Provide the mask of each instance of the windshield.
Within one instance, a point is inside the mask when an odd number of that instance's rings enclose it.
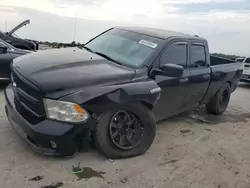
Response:
[[[3,40],[0,39],[0,43],[5,46],[11,49],[14,49],[14,47],[8,43]]]
[[[125,66],[137,68],[144,64],[144,63],[156,50],[162,43],[163,45],[163,40],[156,38],[136,33],[117,29],[113,29],[108,31],[86,44],[85,47],[95,53],[102,54],[107,57]]]

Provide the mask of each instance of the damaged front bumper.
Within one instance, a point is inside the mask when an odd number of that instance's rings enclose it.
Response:
[[[96,125],[96,120],[89,118],[87,122],[82,124],[70,124],[51,120],[47,119],[39,123],[34,125],[29,123],[28,121],[23,118],[17,110],[14,101],[14,93],[11,84],[5,90],[5,94],[6,104],[5,108],[7,116],[12,126],[19,136],[21,136],[36,152],[46,154],[44,155],[61,156],[67,156],[71,155],[75,153],[79,147],[79,140],[84,141],[83,135],[91,135],[85,133],[88,132],[88,133],[94,129]]]

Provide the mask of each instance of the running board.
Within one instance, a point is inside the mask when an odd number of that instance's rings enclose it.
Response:
[[[9,78],[0,78],[0,81],[9,81],[11,79]]]

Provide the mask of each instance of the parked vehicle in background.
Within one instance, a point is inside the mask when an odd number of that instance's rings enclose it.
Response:
[[[30,52],[28,51],[27,51],[19,49],[16,48],[11,45],[0,39],[0,83],[3,82],[8,82],[10,79],[10,65],[13,60],[14,59],[18,57],[26,54]]]
[[[17,30],[30,23],[30,20],[25,20],[19,24],[11,30],[8,32],[1,32],[0,30],[0,39],[4,40],[5,41],[15,47],[20,49],[27,50],[35,51],[38,50],[38,42],[33,40],[26,39],[22,39],[18,37],[15,33]]]
[[[236,88],[241,76],[242,70],[241,63],[215,57],[210,57],[207,41],[203,38],[165,30],[135,27],[119,27],[108,30],[91,40],[82,48],[71,48],[48,50],[30,54],[14,60],[12,68],[12,83],[5,89],[6,111],[8,118],[14,128],[36,151],[50,155],[71,155],[89,141],[92,135],[97,148],[110,158],[121,158],[134,156],[142,154],[148,150],[154,140],[156,128],[156,121],[172,116],[200,105],[205,104],[208,112],[218,115],[222,114],[228,106],[231,94]]]
[[[236,61],[241,62],[242,62],[244,67],[243,69],[243,73],[240,80],[242,82],[250,82],[250,58],[248,57],[244,57],[242,58],[237,58]]]

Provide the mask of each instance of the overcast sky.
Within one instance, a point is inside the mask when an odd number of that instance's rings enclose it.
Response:
[[[84,43],[92,37],[106,29],[118,25],[131,25],[152,27],[178,31],[201,36],[206,38],[209,42],[211,51],[224,53],[250,56],[250,0],[0,0],[0,30],[10,29],[20,22],[26,19],[31,19],[31,24],[19,30],[17,34],[22,37],[45,41],[70,42],[74,40],[74,18],[76,15],[76,31],[75,35],[76,41]]]

